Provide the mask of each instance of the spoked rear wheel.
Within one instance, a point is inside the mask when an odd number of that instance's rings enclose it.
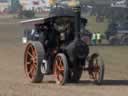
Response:
[[[42,44],[39,42],[29,42],[26,48],[24,55],[24,69],[26,74],[30,81],[34,83],[38,83],[42,81],[43,77],[43,74],[41,72],[41,65],[44,55],[44,50]]]
[[[57,54],[55,58],[54,69],[54,74],[56,81],[56,83],[60,85],[65,85],[63,84],[67,83],[68,79],[68,62],[66,56],[62,53],[58,53],[60,54]]]
[[[90,78],[94,80],[95,84],[101,85],[103,81],[104,77],[104,62],[102,58],[97,54],[93,54],[91,57],[93,58],[91,58],[92,62],[90,63],[92,63],[90,68],[89,69],[89,74]]]

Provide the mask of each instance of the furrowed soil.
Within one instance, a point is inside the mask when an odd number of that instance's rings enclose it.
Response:
[[[21,42],[22,32],[23,32],[22,25],[18,24],[19,20],[7,18],[0,17],[0,96],[128,96],[128,47],[126,46],[106,46],[90,47],[90,52],[98,52],[103,56],[105,64],[105,76],[104,80],[103,85],[99,86],[96,85],[89,79],[88,72],[83,72],[83,74],[80,82],[76,84],[67,84],[64,86],[59,86],[55,84],[53,76],[45,76],[45,77],[42,83],[37,84],[33,84],[29,82],[29,81],[26,77],[24,71],[23,60],[24,50],[25,48]]]

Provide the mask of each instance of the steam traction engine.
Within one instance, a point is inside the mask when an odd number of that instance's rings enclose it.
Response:
[[[45,75],[54,75],[56,83],[62,85],[69,82],[77,82],[80,80],[83,70],[84,70],[88,71],[90,78],[93,79],[96,84],[101,84],[103,80],[104,74],[104,66],[103,61],[100,57],[99,54],[95,53],[89,56],[89,47],[86,43],[83,38],[84,38],[81,34],[81,28],[85,28],[80,26],[82,25],[86,26],[87,20],[80,17],[80,7],[76,6],[72,8],[67,9],[69,8],[68,7],[64,8],[65,7],[57,9],[57,7],[51,11],[51,13],[49,17],[44,19],[45,18],[34,19],[20,22],[23,24],[30,30],[25,30],[25,36],[23,37],[23,41],[28,43],[27,44],[24,55],[24,66],[25,72],[30,81],[34,83],[38,83],[41,82]]]

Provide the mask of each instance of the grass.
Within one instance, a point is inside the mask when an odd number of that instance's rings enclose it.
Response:
[[[124,80],[126,79],[127,81],[128,77],[127,75],[128,73],[128,69],[127,71],[128,65],[128,61],[127,63],[128,59],[127,61],[128,55],[128,46],[93,46],[95,47],[90,47],[90,52],[92,53],[97,52],[103,57],[105,64],[105,78],[118,79]]]
[[[99,23],[96,22],[96,17],[94,16],[90,16],[92,17],[87,17],[88,21],[87,27],[86,28],[90,30],[92,32],[105,32],[107,28],[108,23],[106,18],[104,21],[105,22]]]

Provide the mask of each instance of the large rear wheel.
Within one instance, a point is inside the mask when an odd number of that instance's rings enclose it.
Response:
[[[41,72],[41,67],[42,61],[44,57],[44,49],[41,43],[39,42],[34,42],[36,41],[32,42],[34,41],[30,42],[27,44],[27,45],[24,55],[24,68],[26,75],[29,79],[30,81],[34,83],[38,83],[42,81],[43,77],[43,74]]]
[[[60,53],[58,54],[57,54],[55,58],[54,69],[54,74],[56,81],[56,83],[60,85],[65,85],[63,84],[67,83],[68,79],[68,70],[69,70],[67,58],[65,54],[61,53]]]

